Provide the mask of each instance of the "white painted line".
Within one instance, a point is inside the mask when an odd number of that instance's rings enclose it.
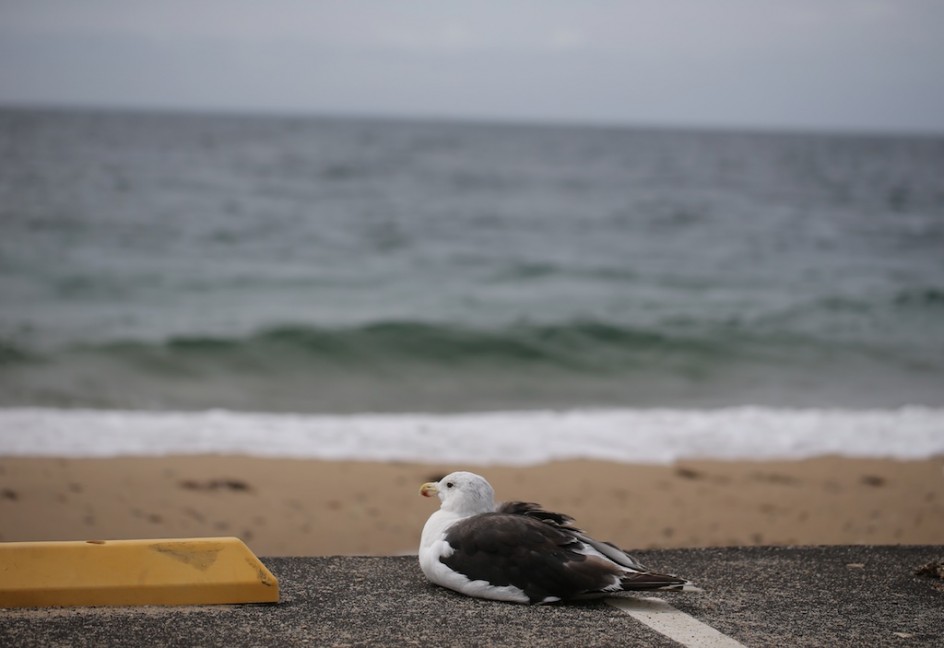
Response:
[[[652,629],[689,648],[745,648],[744,645],[689,615],[678,610],[662,599],[652,597],[634,598],[615,597],[606,599],[608,604],[621,610]]]

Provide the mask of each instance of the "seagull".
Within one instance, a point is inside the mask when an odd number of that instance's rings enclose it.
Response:
[[[508,502],[495,506],[493,487],[482,477],[470,472],[453,472],[439,481],[422,484],[420,494],[427,497],[438,496],[442,505],[428,519],[423,529],[419,550],[419,565],[428,581],[472,597],[529,604],[549,603],[568,600],[604,597],[618,592],[644,590],[702,591],[686,579],[651,571],[613,544],[595,540],[573,525],[573,518],[563,514],[546,511],[537,504],[525,502]]]

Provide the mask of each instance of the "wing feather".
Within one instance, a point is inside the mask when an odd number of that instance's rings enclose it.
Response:
[[[531,602],[577,598],[591,593],[617,590],[625,570],[605,558],[584,553],[585,546],[572,529],[526,515],[494,512],[473,516],[457,522],[447,530],[445,540],[454,549],[450,555],[440,559],[445,565],[473,580],[482,580],[496,586],[514,586],[525,592]]]

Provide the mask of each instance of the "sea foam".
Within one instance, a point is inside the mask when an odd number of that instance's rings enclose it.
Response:
[[[66,457],[149,456],[179,454],[234,454],[269,457],[445,463],[472,465],[526,465],[561,459],[584,458],[634,463],[666,464],[681,459],[795,459],[826,455],[918,459],[944,454],[944,409],[913,407],[885,410],[783,410],[754,407],[736,407],[711,410],[631,409],[424,414],[295,415],[223,411],[165,412],[15,408],[0,410],[0,455]]]

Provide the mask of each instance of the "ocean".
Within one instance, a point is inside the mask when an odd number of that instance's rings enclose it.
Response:
[[[630,417],[658,411],[697,421],[727,412],[721,430],[744,411],[763,413],[789,432],[788,417],[814,412],[816,422],[872,414],[899,422],[920,411],[922,435],[944,440],[944,137],[726,132],[432,121],[92,111],[0,109],[0,409],[0,452],[27,452],[14,442],[25,415],[94,436],[85,414],[124,415],[131,436],[142,417],[181,415],[192,424],[215,412],[284,415],[314,421],[411,421],[417,430],[429,416],[461,421],[505,415],[497,427],[541,443],[540,423],[551,413]]]

